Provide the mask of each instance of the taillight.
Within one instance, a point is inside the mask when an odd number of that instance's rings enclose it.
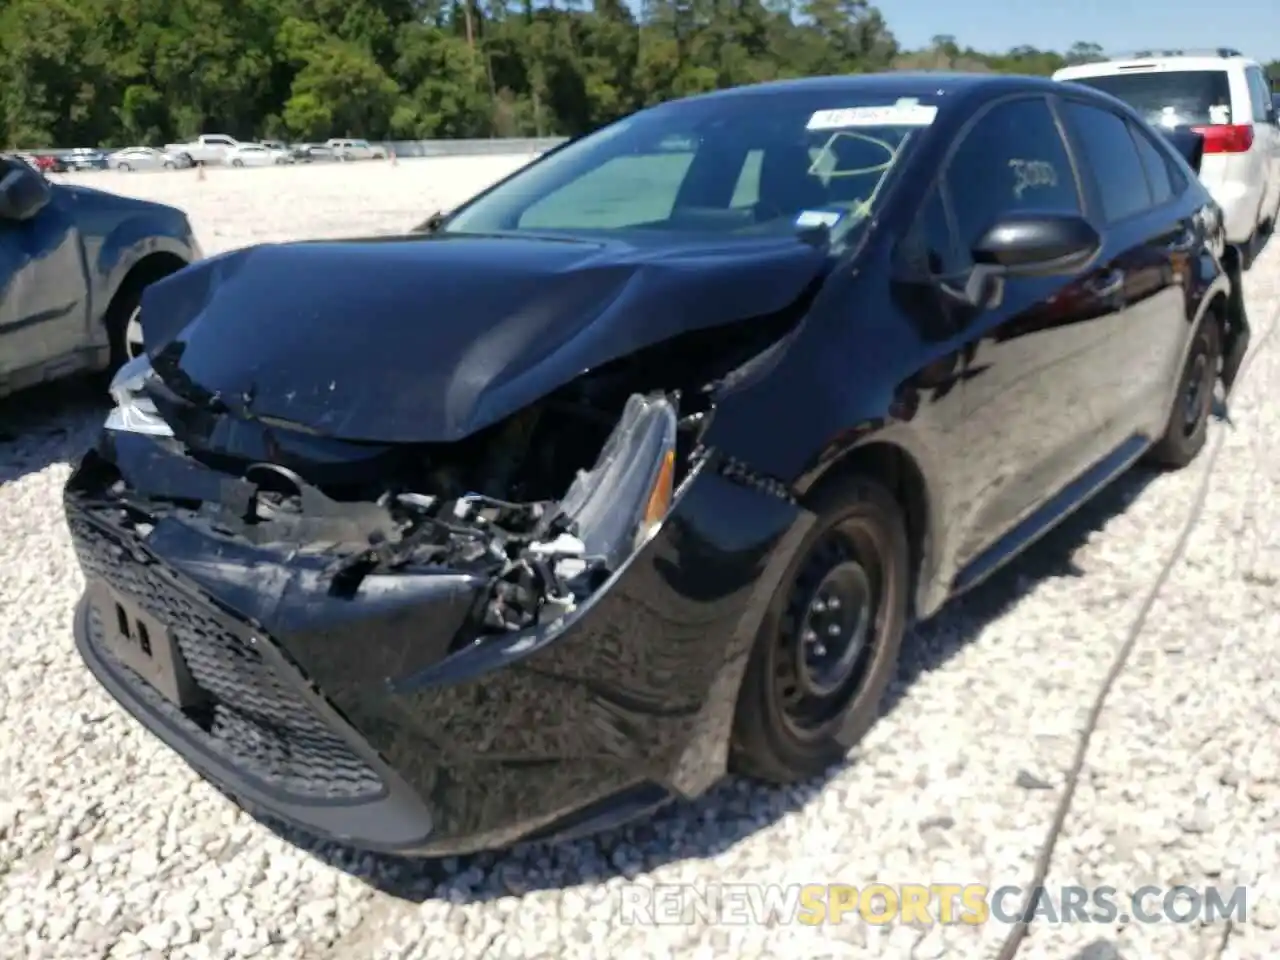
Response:
[[[1254,138],[1254,130],[1252,124],[1239,124],[1237,125],[1221,125],[1199,126],[1191,128],[1197,133],[1201,134],[1204,140],[1204,154],[1242,153],[1246,152],[1251,148]]]

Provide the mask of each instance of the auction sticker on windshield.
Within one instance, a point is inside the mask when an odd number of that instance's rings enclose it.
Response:
[[[937,106],[923,105],[912,98],[888,105],[851,107],[816,111],[810,118],[806,126],[810,130],[828,130],[855,127],[896,126],[928,126],[934,122],[937,112]]]

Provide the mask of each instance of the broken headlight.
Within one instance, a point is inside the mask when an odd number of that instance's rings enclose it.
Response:
[[[144,388],[148,380],[156,377],[149,358],[144,354],[131,359],[120,368],[110,383],[109,392],[115,405],[106,418],[105,429],[165,437],[173,436],[172,429],[159,415],[153,402],[145,393]]]
[[[524,555],[501,576],[485,608],[484,623],[488,628],[506,631],[522,630],[536,622],[549,623],[576,609],[581,600],[600,586],[599,574],[615,575],[656,533],[671,507],[674,495],[678,422],[674,405],[667,397],[632,395],[618,423],[591,469],[579,472],[559,505],[557,517],[569,523],[556,537],[531,543]]]
[[[655,533],[670,507],[674,493],[677,417],[673,404],[666,397],[630,396],[619,422],[591,470],[580,472],[559,505],[562,513],[573,520],[586,556],[602,558],[608,570],[616,570]]]

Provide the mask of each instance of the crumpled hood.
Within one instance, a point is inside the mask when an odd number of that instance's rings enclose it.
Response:
[[[332,437],[385,442],[438,442],[458,440],[515,412],[591,368],[685,332],[773,313],[793,303],[824,266],[826,252],[792,237],[656,249],[617,243],[515,238],[439,236],[257,246],[203,261],[148,288],[142,303],[144,338],[155,369],[171,389],[193,399],[214,395],[247,416],[279,420]]]

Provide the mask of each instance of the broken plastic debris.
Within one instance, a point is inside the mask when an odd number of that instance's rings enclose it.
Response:
[[[535,543],[530,546],[529,551],[535,555],[546,556],[582,557],[585,552],[585,545],[582,540],[568,534],[561,534],[555,540]]]

